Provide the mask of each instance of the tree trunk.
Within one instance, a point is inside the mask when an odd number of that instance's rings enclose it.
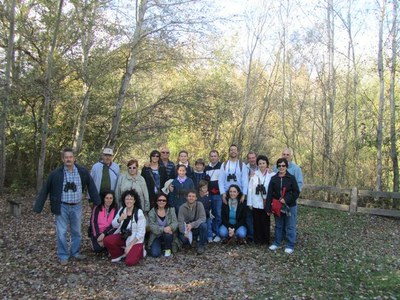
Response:
[[[327,22],[328,44],[328,68],[327,91],[326,111],[325,130],[324,153],[324,160],[328,160],[327,172],[328,178],[328,184],[332,184],[331,178],[333,178],[332,163],[332,151],[333,129],[333,123],[334,109],[336,94],[336,89],[334,61],[334,21],[333,0],[329,0],[327,8]]]
[[[378,54],[377,63],[379,79],[380,83],[379,104],[378,118],[377,131],[377,140],[376,144],[377,150],[377,171],[376,184],[375,188],[377,192],[382,190],[382,155],[383,133],[383,124],[384,102],[384,79],[383,56],[383,28],[385,16],[386,0],[382,1],[381,13],[379,21],[379,29]]]
[[[397,40],[397,13],[398,5],[397,0],[393,0],[393,18],[392,22],[393,26],[391,30],[392,44],[392,53],[391,70],[390,93],[390,110],[391,114],[390,123],[391,156],[393,168],[393,192],[398,192],[399,186],[399,172],[398,159],[396,145],[397,141],[396,132],[396,113],[395,96],[396,74]]]
[[[5,78],[4,95],[2,101],[2,106],[0,126],[0,193],[2,195],[5,181],[6,167],[6,128],[10,96],[11,92],[11,67],[13,63],[14,56],[13,53],[15,25],[15,12],[16,0],[13,0],[8,8],[9,20],[9,31],[7,52],[6,63]]]
[[[137,10],[136,23],[133,39],[131,43],[131,51],[129,60],[126,69],[125,73],[123,76],[120,87],[117,100],[115,106],[115,112],[113,117],[112,124],[105,146],[115,147],[116,142],[118,137],[119,125],[121,120],[122,110],[125,101],[126,95],[132,75],[134,70],[137,65],[139,46],[144,28],[143,29],[144,19],[145,15],[148,8],[148,0],[137,0],[136,3]]]
[[[83,88],[82,86],[83,98],[82,103],[80,109],[74,136],[73,147],[77,156],[81,150],[83,141],[85,128],[87,121],[88,114],[91,95],[91,81],[88,68],[89,62],[89,54],[92,44],[92,38],[93,22],[88,15],[88,1],[86,0],[85,1],[82,8],[82,25],[81,29],[82,49],[82,72]],[[93,8],[94,10],[97,8]]]
[[[44,96],[43,122],[41,133],[41,141],[39,157],[37,175],[36,190],[39,191],[43,183],[44,171],[44,164],[46,156],[46,151],[48,132],[48,128],[50,116],[50,106],[52,94],[51,88],[52,89],[51,85],[53,62],[53,57],[56,46],[57,39],[59,27],[61,21],[62,9],[64,0],[60,0],[57,18],[53,35],[52,39],[52,43],[48,54],[47,61],[47,65],[45,77]]]

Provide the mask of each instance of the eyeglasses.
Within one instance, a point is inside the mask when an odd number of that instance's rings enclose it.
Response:
[[[167,200],[165,199],[158,199],[157,202],[167,202]]]
[[[287,166],[285,164],[281,164],[277,166],[279,167],[277,168],[283,168]]]
[[[159,155],[152,155],[152,157],[159,157]]]
[[[161,151],[162,154],[170,154],[170,152],[168,151]]]
[[[133,170],[137,168],[136,166],[130,166],[127,168]]]

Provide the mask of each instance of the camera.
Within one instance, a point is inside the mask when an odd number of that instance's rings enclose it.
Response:
[[[125,229],[127,228],[121,230],[121,234],[122,238],[126,240],[132,233],[133,232],[129,229]]]
[[[69,182],[67,181],[65,186],[64,188],[64,192],[69,192],[67,191],[72,190],[72,192],[76,192],[77,190],[77,188],[75,182]]]
[[[207,181],[210,181],[211,179],[210,175],[206,174],[204,179]]]
[[[266,190],[264,185],[260,184],[258,184],[256,188],[256,195],[259,195],[261,192],[261,195],[266,195]]]
[[[236,174],[228,174],[227,179],[227,181],[231,181],[232,180],[236,182],[237,180]]]

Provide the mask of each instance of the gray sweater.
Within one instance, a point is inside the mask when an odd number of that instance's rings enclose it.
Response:
[[[206,221],[206,216],[203,204],[200,202],[196,201],[192,206],[191,208],[188,203],[189,202],[186,202],[180,206],[179,212],[178,215],[178,221],[179,229],[181,233],[185,233],[185,223],[187,224],[191,224],[192,229],[195,229],[199,227],[201,223],[207,222]]]

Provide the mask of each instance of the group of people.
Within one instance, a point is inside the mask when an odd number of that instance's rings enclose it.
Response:
[[[269,246],[269,250],[276,251],[286,240],[285,253],[291,254],[294,250],[296,239],[297,202],[303,183],[301,168],[291,161],[292,153],[291,148],[285,148],[275,166],[270,166],[267,155],[258,155],[252,151],[248,152],[246,164],[239,157],[238,147],[234,144],[229,147],[229,158],[224,162],[220,162],[218,150],[210,151],[208,164],[202,159],[197,159],[193,168],[189,163],[187,151],[181,150],[176,164],[169,159],[170,152],[167,147],[151,151],[149,159],[139,173],[139,161],[131,158],[127,163],[127,172],[122,174],[119,165],[113,162],[113,150],[109,148],[103,149],[101,160],[94,164],[90,172],[76,163],[73,150],[69,148],[64,149],[62,153],[63,165],[52,172],[37,197],[33,210],[40,213],[49,194],[51,211],[55,215],[57,238],[57,252],[60,265],[67,265],[70,258],[81,260],[86,257],[80,253],[82,208],[82,193],[87,190],[89,201],[93,204],[88,233],[95,252],[108,252],[113,263],[124,260],[126,265],[136,265],[147,253],[154,258],[163,255],[168,257],[186,245],[192,246],[196,243],[197,254],[202,255],[205,251],[207,243],[214,242],[245,244],[252,243]],[[275,232],[273,244],[270,246],[270,217],[272,213],[275,219]],[[69,249],[67,237],[68,226],[70,230],[71,245]]]

